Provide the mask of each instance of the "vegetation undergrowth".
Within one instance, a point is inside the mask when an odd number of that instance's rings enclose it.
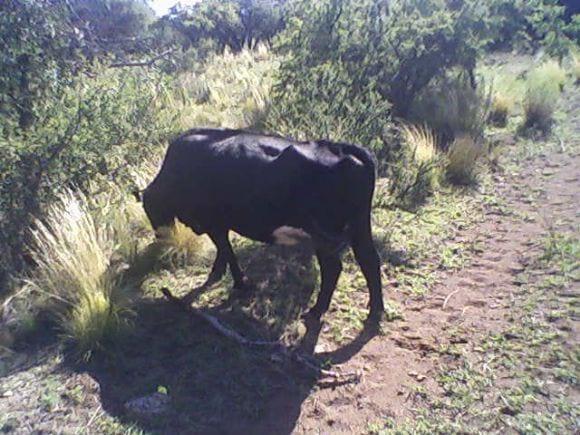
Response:
[[[18,324],[41,311],[50,311],[58,320],[60,329],[81,355],[88,357],[127,329],[131,315],[130,300],[136,296],[127,290],[126,271],[147,275],[145,268],[156,264],[177,268],[196,261],[207,265],[207,241],[177,221],[171,227],[162,229],[159,240],[148,247],[153,233],[142,207],[130,194],[131,189],[141,190],[153,179],[159,167],[159,151],[151,148],[150,155],[131,166],[121,166],[123,177],[112,181],[104,177],[94,179],[81,190],[64,190],[53,204],[47,207],[44,218],[35,220],[34,243],[29,247],[36,266],[24,291],[18,292],[18,297],[9,299],[11,307],[5,307],[5,317],[19,330]],[[246,126],[258,118],[248,118],[249,109],[255,114],[265,108],[265,99],[270,85],[269,79],[275,70],[275,61],[264,48],[255,52],[245,51],[235,55],[227,53],[222,57],[214,57],[207,61],[205,72],[194,80],[185,75],[177,78],[179,92],[174,92],[170,85],[156,90],[155,101],[160,109],[159,116],[170,129],[177,132],[191,126],[209,125]],[[195,92],[200,82],[206,87],[210,98],[206,101],[184,97],[189,92]],[[122,157],[115,156],[117,165]],[[128,150],[131,144],[123,144]]]
[[[509,325],[503,331],[486,335],[480,342],[474,343],[471,350],[459,350],[457,361],[439,371],[438,382],[445,393],[440,399],[425,395],[426,407],[419,409],[415,420],[399,424],[389,421],[373,426],[372,432],[386,434],[512,431],[523,433],[565,432],[573,433],[577,427],[578,410],[569,396],[570,390],[577,386],[580,366],[576,350],[567,343],[570,322],[574,315],[574,300],[563,296],[578,277],[577,265],[580,260],[580,241],[576,236],[552,234],[544,241],[544,250],[518,278],[522,285],[510,310]]]
[[[135,239],[123,235],[133,223],[129,209],[125,208],[117,209],[119,204],[105,204],[101,201],[97,209],[83,193],[66,190],[59,196],[59,201],[49,207],[45,219],[36,221],[30,248],[31,255],[36,267],[27,282],[28,293],[19,297],[22,303],[24,295],[28,303],[32,303],[31,310],[46,309],[56,318],[59,328],[66,338],[74,343],[79,354],[84,358],[89,358],[92,352],[103,348],[107,342],[112,342],[129,324],[131,315],[127,283],[123,278],[123,273],[134,261],[137,249]],[[32,300],[37,294],[38,300]]]
[[[537,130],[544,134],[550,133],[554,120],[554,114],[556,110],[556,105],[567,79],[565,71],[554,61],[548,61],[539,66],[530,73],[526,81],[526,91],[523,103],[524,109],[524,122],[522,126],[523,131],[530,130]]]
[[[115,414],[125,401],[153,391],[170,392],[171,415],[134,420],[136,427],[164,431],[218,431],[239,416],[244,419],[260,417],[281,377],[275,362],[212,335],[207,327],[175,313],[162,302],[158,289],[166,287],[181,296],[205,280],[215,253],[211,245],[177,221],[156,240],[141,206],[134,199],[154,176],[168,138],[187,129],[201,126],[257,129],[305,140],[328,139],[355,143],[375,151],[378,175],[372,223],[386,289],[408,298],[426,299],[439,271],[464,267],[470,251],[478,252],[478,241],[448,242],[457,231],[477,224],[482,206],[501,201],[488,194],[489,122],[504,136],[518,122],[523,130],[548,132],[557,116],[557,98],[567,79],[558,63],[546,60],[525,81],[514,75],[499,85],[476,73],[483,53],[493,48],[544,48],[549,55],[563,60],[577,29],[555,2],[531,1],[355,0],[287,1],[206,0],[174,9],[158,20],[142,1],[66,0],[8,0],[0,6],[0,37],[8,50],[0,59],[0,251],[0,294],[11,276],[14,293],[3,302],[2,324],[44,333],[34,322],[37,312],[49,312],[66,344],[72,343],[77,354],[90,362],[84,366],[101,383],[100,406],[87,420],[86,432],[96,419],[100,430],[118,433],[135,427],[100,414],[102,408]],[[309,250],[268,247],[234,235],[234,247],[249,278],[256,281],[253,294],[232,292],[231,276],[194,298],[195,307],[213,313],[247,337],[278,339],[293,346],[304,336],[300,315],[313,303],[321,276]],[[513,339],[504,337],[489,337],[482,346],[500,357],[481,366],[466,357],[464,367],[453,367],[439,379],[448,396],[406,427],[416,431],[461,430],[465,421],[453,422],[446,415],[459,415],[465,407],[486,424],[493,416],[475,405],[491,381],[479,371],[516,358],[504,357]],[[346,252],[342,275],[320,336],[324,345],[338,345],[354,338],[363,328],[368,294],[366,283],[351,252]],[[517,371],[523,381],[501,397],[501,415],[520,430],[559,430],[578,414],[563,401],[555,423],[544,414],[532,415],[527,407],[541,385]],[[578,246],[554,237],[541,261],[550,262],[576,255]],[[43,412],[55,410],[65,393],[50,384],[39,393]],[[576,382],[568,354],[563,351],[559,377]],[[405,317],[404,307],[387,300],[386,322]],[[114,345],[126,333],[132,334],[123,352],[103,352],[102,359],[90,357]],[[545,338],[531,327],[519,332],[530,344]],[[0,352],[15,343],[7,328],[0,333]],[[531,141],[518,147],[525,156],[544,152]],[[521,323],[536,325],[525,304]],[[10,417],[0,416],[0,430],[13,428]],[[571,55],[570,71],[578,79],[577,56]],[[0,370],[10,372],[12,365],[2,360]],[[563,315],[556,306],[550,316],[558,319]],[[301,400],[313,383],[304,383]],[[560,338],[548,330],[546,337]]]

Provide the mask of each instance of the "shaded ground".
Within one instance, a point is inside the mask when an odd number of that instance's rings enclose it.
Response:
[[[363,330],[367,298],[363,277],[349,257],[331,309],[314,338],[318,338],[314,353],[319,361],[331,363],[336,370],[362,372],[361,383],[323,389],[314,379],[259,351],[243,349],[215,334],[209,327],[180,313],[162,299],[157,290],[165,285],[181,294],[203,279],[207,265],[157,270],[142,284],[146,297],[135,314],[136,332],[117,348],[85,365],[64,359],[60,348],[41,343],[18,352],[3,350],[0,368],[0,427],[4,432],[91,433],[161,432],[166,433],[371,433],[395,430],[411,432],[578,432],[578,258],[578,231],[580,223],[580,100],[577,86],[565,96],[559,128],[548,142],[519,140],[516,145],[510,133],[498,132],[498,142],[511,144],[492,183],[485,182],[479,192],[462,197],[442,196],[418,216],[375,210],[377,239],[384,259],[385,297],[389,299],[389,318],[378,336]],[[230,281],[199,297],[198,304],[248,336],[298,342],[305,332],[298,314],[311,303],[312,289],[318,286],[318,273],[309,253],[285,248],[267,248],[238,239],[236,246],[242,265],[257,284],[256,294],[246,297],[230,292]],[[159,390],[169,393],[169,409],[160,416],[133,415],[124,407],[127,401]]]

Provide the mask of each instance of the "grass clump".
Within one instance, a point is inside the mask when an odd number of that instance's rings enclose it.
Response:
[[[492,97],[490,110],[489,115],[489,122],[494,125],[498,127],[506,127],[509,115],[512,111],[515,105],[513,97],[505,93],[499,91],[495,91]]]
[[[401,128],[401,132],[405,143],[412,153],[414,160],[420,163],[430,161],[434,159],[436,155],[437,142],[435,134],[429,127],[410,124],[403,124]]]
[[[201,257],[205,251],[206,245],[206,240],[201,236],[196,235],[191,229],[176,219],[173,225],[159,228],[157,232],[159,236],[159,242],[161,246],[161,259],[172,265],[177,265],[190,264]]]
[[[484,147],[472,137],[468,135],[464,135],[455,139],[449,148],[446,154],[446,158],[445,173],[447,180],[456,185],[470,185],[477,183],[480,165],[480,161],[484,154]]]
[[[535,80],[545,80],[557,86],[562,90],[567,80],[566,72],[558,62],[554,60],[548,60],[539,66],[536,70],[531,73]]]
[[[400,128],[402,146],[397,159],[393,162],[390,191],[394,205],[405,210],[414,210],[425,202],[436,191],[439,175],[439,161],[437,151],[437,139],[435,133],[428,127],[423,125],[403,124]]]
[[[410,118],[425,123],[437,133],[444,147],[457,137],[467,134],[475,138],[482,138],[488,117],[491,103],[491,94],[485,86],[480,85],[476,88],[472,87],[469,77],[465,74],[449,75],[437,80],[425,89],[413,103]]]
[[[123,283],[122,276],[130,257],[123,257],[134,250],[119,245],[119,232],[122,218],[117,214],[117,222],[106,222],[103,214],[96,216],[92,210],[88,198],[81,193],[65,190],[48,209],[44,219],[35,221],[30,248],[31,255],[36,267],[28,280],[28,288],[39,297],[32,303],[44,306],[56,320],[66,340],[73,342],[82,358],[89,358],[94,351],[102,348],[109,342],[114,340],[129,324],[129,298]],[[130,223],[125,218],[124,227],[129,229]]]
[[[566,80],[566,74],[559,64],[554,61],[548,61],[543,64],[530,73],[526,82],[526,92],[523,105],[524,111],[524,122],[522,128],[523,131],[536,130],[545,134],[549,133],[554,121],[554,115],[559,97]]]
[[[176,91],[168,96],[167,104],[175,109],[178,124],[183,130],[195,126],[209,126],[235,128],[253,127],[262,120],[268,108],[268,97],[278,66],[276,58],[263,46],[256,50],[244,50],[239,53],[226,52],[220,55],[214,55],[208,58],[201,71],[193,71],[182,73],[176,80]]]

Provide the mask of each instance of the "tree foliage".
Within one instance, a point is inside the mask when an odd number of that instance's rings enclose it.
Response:
[[[222,50],[227,46],[236,53],[245,47],[253,48],[260,42],[270,43],[272,39],[284,26],[284,8],[285,0],[206,0],[187,7],[175,6],[167,16],[162,18],[156,27],[163,29],[169,27],[182,36],[182,43],[187,46],[199,46],[205,41],[210,41],[216,44],[218,49]]]
[[[355,87],[354,91],[371,86],[385,99],[392,103],[394,113],[399,116],[405,116],[414,97],[433,79],[451,67],[458,66],[470,72],[474,69],[478,53],[484,42],[482,37],[484,26],[482,22],[486,9],[474,1],[414,0],[378,1],[326,0],[319,2],[310,2],[299,0],[293,3],[292,16],[279,48],[289,56],[282,68],[285,82],[299,81],[305,70],[311,70],[325,64],[338,64],[351,79]]]
[[[490,38],[489,49],[508,49],[515,48],[532,50],[541,46],[545,47],[550,54],[561,58],[565,55],[573,41],[579,43],[577,29],[571,14],[575,7],[571,2],[560,2],[556,0],[490,0],[489,5],[489,12]]]
[[[71,185],[84,186],[100,175],[114,176],[126,166],[127,160],[140,154],[140,148],[129,146],[146,138],[149,143],[161,134],[152,102],[161,79],[156,73],[109,70],[101,65],[110,54],[103,50],[99,39],[76,13],[73,3],[59,0],[10,0],[0,5],[0,40],[2,44],[0,55],[0,112],[2,119],[0,128],[0,276],[3,269],[17,269],[22,263],[23,246],[27,228],[33,216],[41,213],[43,206],[50,202],[60,188]]]

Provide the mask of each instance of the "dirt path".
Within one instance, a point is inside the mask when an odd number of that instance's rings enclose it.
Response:
[[[282,397],[272,403],[267,419],[251,429],[251,433],[359,433],[371,430],[373,423],[390,419],[398,424],[414,417],[424,395],[439,396],[443,394],[436,378],[441,366],[457,361],[462,349],[468,351],[484,336],[507,328],[512,320],[510,310],[521,285],[516,278],[539,253],[541,244],[550,231],[577,234],[580,222],[580,155],[571,156],[566,153],[550,152],[538,156],[523,164],[520,171],[495,175],[497,203],[486,207],[483,222],[474,228],[459,233],[455,240],[472,242],[475,253],[463,269],[449,273],[439,273],[434,288],[422,301],[408,300],[398,293],[388,293],[388,297],[404,306],[404,320],[389,324],[385,335],[374,337],[352,356],[350,351],[334,353],[335,362],[344,361],[341,367],[347,371],[361,371],[364,375],[360,384],[315,391],[306,398],[299,409],[290,409],[297,401],[295,397]],[[572,129],[571,140],[578,140],[579,114],[577,98],[569,98],[566,103],[570,109],[567,126]],[[577,349],[579,338],[577,318],[569,327],[569,345]],[[580,289],[576,281],[574,291]]]

